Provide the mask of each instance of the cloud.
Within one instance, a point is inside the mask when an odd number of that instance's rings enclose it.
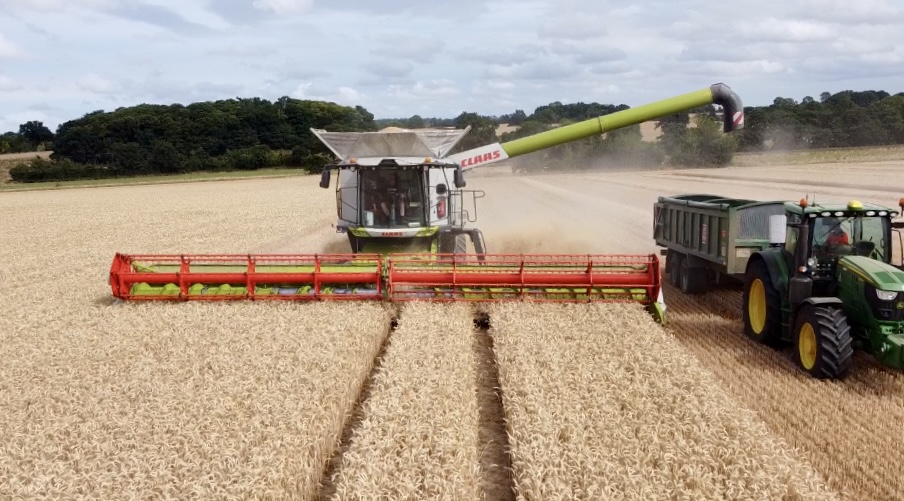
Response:
[[[606,29],[607,23],[605,19],[600,16],[591,14],[589,15],[579,10],[564,14],[561,12],[542,21],[537,32],[540,38],[547,38],[580,40],[602,36],[607,33]]]
[[[839,30],[837,26],[817,21],[769,18],[753,22],[739,22],[738,31],[740,36],[749,40],[760,41],[789,42],[820,42],[833,40],[839,36]]]
[[[112,94],[118,92],[122,87],[116,82],[110,79],[94,74],[89,74],[78,79],[77,82],[78,87],[83,90],[91,93],[100,94]]]
[[[569,40],[557,40],[551,47],[551,52],[559,55],[572,56],[575,62],[580,63],[595,63],[617,61],[624,60],[627,56],[625,51],[617,47],[612,46],[606,43],[580,43]]]
[[[414,64],[406,60],[400,60],[382,59],[382,60],[366,62],[363,66],[368,72],[378,77],[384,77],[391,78],[408,76],[414,69]]]
[[[1,32],[0,35],[0,59],[9,59],[18,58],[24,55],[24,51],[7,39],[5,37]]]
[[[313,0],[253,0],[252,5],[258,9],[272,12],[278,15],[287,15],[300,14],[308,11],[313,6]]]
[[[0,74],[0,92],[11,92],[19,90],[25,88],[22,84],[10,78]]]
[[[794,11],[797,16],[808,17],[822,21],[847,25],[856,24],[880,25],[891,24],[898,24],[904,21],[904,7],[891,5],[888,0],[858,0],[854,2],[843,0],[799,0],[793,3],[798,7]]]
[[[406,60],[418,63],[428,63],[436,59],[443,51],[445,44],[440,38],[395,34],[373,36],[375,45],[370,49],[370,53],[379,57],[389,57]]]
[[[390,85],[388,88],[388,94],[394,98],[402,100],[417,101],[452,98],[460,95],[461,91],[455,86],[453,81],[446,79],[436,79],[427,81],[419,81],[412,85],[405,86],[401,85]]]
[[[0,109],[5,117],[38,112],[67,120],[97,109],[113,109],[145,102],[168,103],[256,96],[271,99],[293,94],[365,107],[378,116],[457,116],[463,109],[488,114],[502,114],[553,102],[596,101],[635,106],[723,81],[739,92],[746,105],[770,103],[776,95],[801,97],[846,88],[872,88],[901,93],[904,44],[904,4],[897,0],[816,0],[713,3],[705,0],[651,0],[636,4],[605,0],[462,0],[452,3],[391,0],[75,0],[0,0]]]
[[[350,106],[354,106],[362,100],[366,98],[366,95],[351,87],[347,86],[341,86],[335,89],[330,88],[322,85],[317,85],[312,82],[305,82],[297,87],[289,96],[297,99],[314,100],[320,100]]]

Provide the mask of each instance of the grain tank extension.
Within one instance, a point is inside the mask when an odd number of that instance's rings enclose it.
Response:
[[[345,300],[350,299],[458,301],[605,301],[642,302],[659,322],[665,317],[657,255],[506,255],[489,253],[479,228],[466,226],[477,219],[477,201],[487,194],[477,190],[465,190],[467,170],[711,104],[722,105],[726,133],[743,127],[744,115],[740,98],[725,84],[716,84],[703,89],[500,144],[496,143],[455,154],[449,154],[469,130],[411,130],[372,132],[332,132],[312,128],[313,132],[338,158],[323,170],[320,187],[329,188],[335,171],[337,230],[348,235],[350,253],[323,255],[115,255],[109,280],[115,297],[128,300]]]

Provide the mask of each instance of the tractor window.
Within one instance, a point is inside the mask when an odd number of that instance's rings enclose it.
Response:
[[[792,256],[796,255],[797,250],[797,246],[799,237],[799,232],[797,228],[792,226],[788,226],[786,233],[786,237],[785,248],[788,253]]]
[[[380,228],[416,227],[426,226],[426,212],[424,208],[421,175],[421,169],[375,169],[362,171],[362,207],[364,226]]]
[[[871,257],[878,260],[888,262],[888,243],[886,236],[888,229],[888,221],[881,217],[853,217],[843,218],[825,217],[816,219],[813,234],[813,246],[814,254],[819,258],[831,259],[844,255],[858,255]]]

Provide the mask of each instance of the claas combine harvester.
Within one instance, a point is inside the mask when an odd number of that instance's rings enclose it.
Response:
[[[654,255],[521,255],[489,254],[479,229],[465,227],[476,216],[476,201],[484,192],[464,190],[466,170],[710,104],[722,105],[725,133],[743,127],[743,109],[740,98],[725,84],[717,84],[691,93],[598,117],[501,144],[497,143],[456,154],[448,154],[469,130],[409,130],[374,132],[334,132],[311,130],[339,159],[324,169],[320,186],[328,189],[336,171],[338,231],[347,233],[352,252],[345,254],[252,255],[115,255],[109,281],[115,297],[126,300],[366,300],[497,301],[501,300],[642,302],[660,323],[664,318],[659,259]],[[469,241],[475,252],[468,253]]]

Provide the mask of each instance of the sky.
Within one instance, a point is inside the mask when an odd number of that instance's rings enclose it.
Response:
[[[497,116],[521,109],[528,113],[553,101],[638,105],[704,88],[721,81],[739,93],[745,105],[768,105],[777,96],[800,99],[827,91],[882,89],[892,93],[904,91],[904,1],[896,0],[768,0],[720,2],[689,0],[608,1],[604,0],[435,1],[369,0],[0,0],[0,131],[15,130],[27,120],[41,120],[52,129],[86,113],[145,103],[169,104],[244,97],[316,99],[363,106],[378,117],[454,117],[465,111]]]

